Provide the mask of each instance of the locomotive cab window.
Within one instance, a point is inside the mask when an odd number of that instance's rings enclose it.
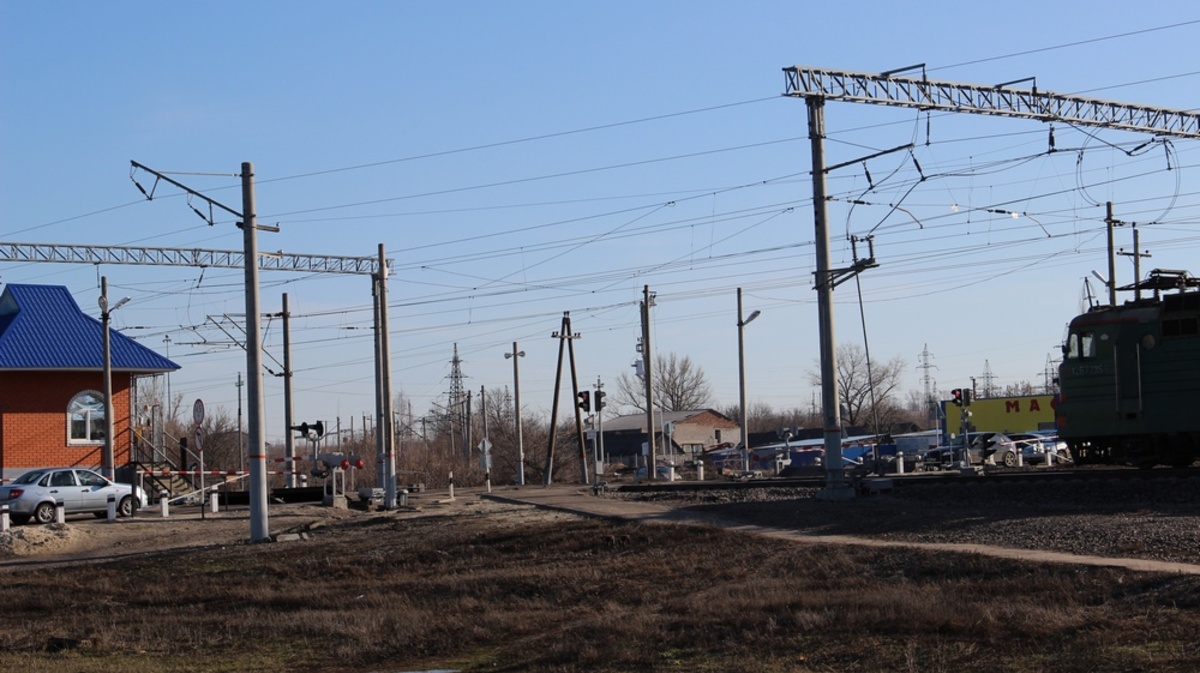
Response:
[[[1097,354],[1095,335],[1091,332],[1080,332],[1078,333],[1071,333],[1068,340],[1068,345],[1066,357],[1070,359],[1088,358],[1095,357]]]

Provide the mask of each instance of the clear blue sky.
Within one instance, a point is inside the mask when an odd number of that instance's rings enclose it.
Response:
[[[283,230],[260,235],[261,250],[370,256],[382,242],[398,268],[389,285],[394,382],[421,414],[446,395],[453,343],[458,344],[468,389],[511,385],[510,343],[521,342],[523,402],[532,409],[550,409],[561,313],[571,311],[580,377],[609,385],[634,362],[642,285],[656,291],[655,350],[689,356],[707,372],[720,405],[737,402],[736,287],[763,316],[747,328],[749,398],[783,408],[810,406],[817,347],[810,167],[803,101],[784,97],[783,67],[796,64],[873,73],[924,62],[933,78],[989,85],[1036,75],[1039,89],[1183,109],[1200,108],[1200,14],[1191,3],[753,2],[215,2],[0,3],[0,241],[241,249],[241,235],[227,216],[210,228],[166,185],[147,203],[129,179],[131,159],[162,171],[227,174],[173,176],[225,203],[240,205],[235,174],[244,160],[255,163],[259,219]],[[872,189],[860,164],[829,176],[834,264],[850,262],[848,236],[874,232],[878,267],[860,278],[870,349],[878,360],[901,356],[908,362],[905,389],[921,389],[918,355],[928,345],[938,390],[961,387],[990,367],[997,385],[1040,380],[1093,269],[1105,273],[1103,201],[1115,201],[1117,217],[1140,223],[1146,266],[1200,270],[1196,141],[1178,140],[1126,154],[1146,137],[1055,126],[1057,153],[1047,156],[1048,126],[1042,123],[833,103],[826,107],[831,165],[914,141],[924,183],[907,153],[871,161]],[[114,317],[115,327],[183,364],[172,391],[232,410],[244,357],[213,322],[243,312],[241,272],[210,269],[0,263],[0,282],[64,284],[93,316],[102,274],[113,295],[133,297]],[[277,312],[287,291],[293,314],[297,421],[359,416],[373,409],[369,282],[366,278],[263,272],[262,308]],[[837,289],[838,342],[863,342],[854,282]],[[267,377],[268,437],[282,435],[282,385]],[[281,361],[280,324],[266,321],[266,349]],[[1118,282],[1133,280],[1131,258],[1120,258]],[[1017,218],[985,212],[990,207],[1027,213]],[[1117,245],[1132,246],[1127,228]]]

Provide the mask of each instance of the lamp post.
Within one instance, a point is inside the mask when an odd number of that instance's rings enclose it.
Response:
[[[521,486],[525,485],[523,439],[520,397],[519,374],[519,358],[524,357],[526,352],[518,350],[518,344],[514,341],[511,353],[505,353],[504,358],[513,360],[514,393],[515,423],[516,441],[518,453],[517,474],[517,485]]]
[[[760,315],[762,311],[756,310],[743,320],[742,288],[737,288],[738,332],[739,385],[740,399],[740,422],[742,451],[742,471],[749,471],[749,454],[747,424],[748,426],[744,356],[744,327]]]
[[[111,480],[114,478],[113,418],[114,412],[112,397],[111,366],[111,349],[109,329],[110,314],[129,301],[129,297],[123,298],[110,308],[108,303],[107,290],[107,277],[101,277],[101,294],[98,300],[102,321],[103,379],[103,389],[105,419],[104,446],[102,458],[102,475]]]

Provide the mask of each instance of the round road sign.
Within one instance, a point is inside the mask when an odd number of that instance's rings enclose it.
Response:
[[[201,399],[197,398],[195,401],[193,408],[193,418],[196,425],[202,424],[205,416],[205,411],[204,404]]]

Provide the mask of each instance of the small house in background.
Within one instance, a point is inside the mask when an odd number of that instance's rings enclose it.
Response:
[[[68,290],[60,286],[9,284],[0,295],[0,473],[10,479],[34,468],[60,466],[101,467],[105,428],[103,327],[100,321],[83,313]],[[179,369],[178,365],[110,328],[110,363],[112,375],[114,467],[129,465],[132,445],[131,419],[137,406],[135,381],[138,377],[156,375]]]
[[[658,457],[661,464],[671,463],[682,466],[685,462],[696,460],[705,452],[723,445],[736,444],[740,437],[740,427],[735,421],[712,409],[691,410],[655,413],[655,438],[658,447],[669,446],[665,454],[660,448]],[[604,449],[609,463],[623,463],[629,467],[646,465],[642,447],[646,440],[646,413],[639,413],[603,420]]]

